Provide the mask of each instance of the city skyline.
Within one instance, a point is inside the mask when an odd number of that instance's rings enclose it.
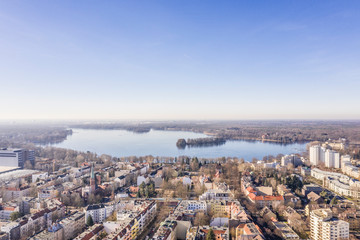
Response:
[[[1,1],[0,6],[0,87],[1,91],[0,100],[4,105],[0,120],[35,119],[191,120],[292,119],[360,119],[360,112],[357,107],[360,97],[358,93],[360,72],[358,67],[360,26],[359,1],[337,2],[284,1],[273,3],[264,1],[254,2],[229,1],[225,2],[149,1],[124,2],[44,1],[25,2]]]

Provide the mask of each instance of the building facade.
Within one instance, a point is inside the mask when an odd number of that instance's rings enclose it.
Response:
[[[328,240],[345,239],[349,239],[349,223],[344,221],[333,218],[332,211],[329,209],[318,209],[312,211],[310,215],[310,220],[311,240]]]

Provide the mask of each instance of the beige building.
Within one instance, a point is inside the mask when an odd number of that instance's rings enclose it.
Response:
[[[64,239],[67,240],[72,239],[81,233],[85,227],[85,213],[81,212],[75,212],[70,216],[63,219],[59,222],[62,227],[63,227],[64,231]]]
[[[328,240],[345,239],[349,239],[349,223],[344,221],[333,218],[332,211],[329,209],[318,209],[312,211],[310,215],[310,219],[311,239],[314,240]]]

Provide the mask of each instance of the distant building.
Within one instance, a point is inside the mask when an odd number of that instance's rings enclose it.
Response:
[[[23,168],[25,163],[25,162],[29,161],[34,167],[35,161],[35,155],[34,151],[30,150],[22,149],[11,149],[4,148],[0,149],[0,166],[7,167],[19,167]]]
[[[73,214],[61,220],[59,223],[63,228],[64,230],[64,239],[72,239],[81,233],[85,227],[85,214],[82,212],[74,212]]]
[[[60,224],[56,223],[49,227],[48,229],[41,232],[30,238],[30,240],[63,240],[64,238],[64,229]]]
[[[355,209],[350,209],[352,210],[344,211],[344,212],[339,214],[338,217],[340,219],[345,221],[349,223],[350,230],[355,231],[360,231],[360,211],[358,211]]]
[[[300,157],[294,154],[290,154],[292,155],[286,155],[282,157],[281,162],[281,166],[289,166],[287,165],[292,164],[294,168],[295,167],[299,167],[297,166],[302,165],[302,162]]]
[[[101,224],[95,224],[75,238],[73,239],[76,240],[93,240],[97,239],[99,235],[103,232],[104,232],[104,226]]]
[[[215,236],[215,239],[220,240],[229,240],[229,229],[226,227],[216,227],[204,226],[200,226],[198,227],[193,227],[189,229],[186,235],[186,239],[191,240],[205,240],[208,232],[210,231],[210,227],[212,229]]]
[[[278,230],[282,239],[291,240],[297,240],[301,238],[284,222],[274,222],[272,223],[276,230]]]
[[[306,196],[311,192],[315,192],[313,193],[320,194],[323,190],[323,188],[317,185],[313,184],[307,184],[309,185],[304,185],[302,189],[302,195]]]
[[[230,190],[213,189],[209,189],[208,191],[202,194],[199,198],[199,200],[229,200],[233,198],[233,195]]]
[[[255,239],[260,240],[265,239],[265,238],[259,227],[256,224],[252,223],[247,223],[243,224],[239,224],[236,228],[236,240],[240,240]]]
[[[307,167],[302,167],[301,170],[301,175],[304,176],[310,176],[311,174],[311,168]]]
[[[20,239],[20,226],[18,222],[10,222],[6,224],[1,226],[1,231],[6,232],[8,235],[8,239],[11,240],[15,240]]]
[[[349,239],[349,223],[344,221],[333,218],[332,211],[329,209],[319,209],[313,210],[310,214],[310,219],[311,239],[316,240],[328,240],[345,239]]]
[[[309,149],[309,153],[310,163],[313,165],[317,165],[321,162],[320,159],[320,153],[321,147],[318,145],[314,146],[311,146]]]
[[[30,187],[28,186],[23,186],[25,187],[15,188],[11,187],[5,188],[5,191],[3,196],[3,200],[4,202],[20,198],[31,195],[30,194]]]
[[[342,172],[354,178],[358,179],[360,177],[360,173],[359,168],[353,165],[352,165],[351,161],[351,157],[349,155],[345,155],[341,157],[341,164]]]
[[[87,220],[90,215],[95,223],[99,223],[103,222],[106,218],[107,217],[106,213],[106,209],[104,205],[105,204],[98,204],[94,205],[89,205],[86,210],[85,218],[85,222]]]
[[[325,153],[325,166],[329,168],[340,168],[340,154],[338,152],[331,150],[327,149]]]

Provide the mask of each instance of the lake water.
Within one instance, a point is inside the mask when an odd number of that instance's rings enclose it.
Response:
[[[90,151],[99,154],[108,154],[116,157],[131,156],[147,156],[145,155],[175,157],[184,155],[192,157],[196,156],[200,158],[234,157],[243,158],[247,161],[251,161],[253,157],[261,159],[265,156],[270,155],[275,156],[280,153],[284,154],[299,153],[306,151],[306,143],[282,144],[254,141],[227,141],[224,145],[207,147],[187,147],[184,149],[178,149],[176,143],[179,138],[202,138],[208,136],[198,133],[178,131],[164,131],[152,130],[147,133],[136,133],[124,130],[107,130],[73,129],[73,134],[64,141],[60,143],[51,146],[73,149],[80,151]]]

